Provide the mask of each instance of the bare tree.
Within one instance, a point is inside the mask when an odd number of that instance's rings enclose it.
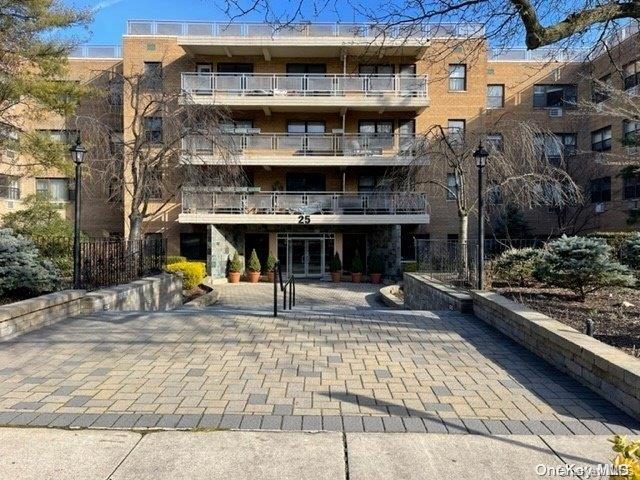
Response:
[[[482,34],[493,41],[494,46],[511,46],[515,38],[522,38],[528,49],[557,45],[563,42],[585,41],[591,46],[603,40],[625,21],[640,19],[640,0],[576,1],[572,0],[400,0],[389,2],[370,2],[362,0],[350,0],[349,4],[355,16],[375,25],[381,36],[386,36],[393,28],[415,35],[423,24],[431,24],[431,33],[438,32],[439,36],[445,35],[456,36],[454,26],[463,26],[468,33]],[[268,0],[226,0],[224,10],[233,19],[250,14],[261,14],[268,22],[280,25],[313,20],[330,10],[339,20],[344,9],[338,9],[338,3],[321,0],[296,0],[284,11],[280,5]],[[477,30],[473,32],[469,25],[476,25]]]
[[[245,179],[242,169],[233,161],[233,138],[224,132],[228,113],[221,107],[193,105],[178,87],[165,83],[159,75],[147,74],[123,74],[114,69],[96,74],[107,93],[93,101],[103,105],[83,106],[82,112],[71,120],[89,147],[88,162],[89,174],[92,178],[91,184],[100,187],[108,185],[110,200],[122,201],[127,221],[128,238],[133,240],[141,238],[143,221],[162,212],[174,204],[182,187],[188,185],[206,185],[233,186],[243,183]],[[124,110],[124,124],[117,121],[108,105]],[[117,105],[123,98],[125,105]]]
[[[500,196],[500,201],[524,209],[532,209],[544,204],[558,207],[579,203],[582,199],[581,190],[564,168],[564,157],[551,159],[545,155],[543,145],[544,139],[548,138],[554,141],[555,137],[534,125],[523,122],[503,122],[500,129],[503,133],[504,141],[487,145],[491,153],[486,165],[487,187],[483,195],[491,202]],[[408,191],[426,191],[433,195],[444,196],[454,202],[458,220],[458,240],[462,247],[468,244],[469,217],[477,211],[477,169],[473,154],[482,140],[487,141],[485,133],[456,130],[452,131],[436,124],[416,143],[413,163],[405,169],[396,169],[386,178],[387,183]],[[466,271],[466,257],[463,253],[460,267]]]

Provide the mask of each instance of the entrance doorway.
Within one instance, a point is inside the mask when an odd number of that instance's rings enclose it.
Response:
[[[329,263],[327,255],[332,255],[334,250],[334,238],[333,234],[310,234],[306,235],[282,234],[278,234],[278,256],[287,275],[292,274],[299,278],[320,278],[324,276],[329,267]]]

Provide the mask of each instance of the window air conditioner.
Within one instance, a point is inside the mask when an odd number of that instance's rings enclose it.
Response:
[[[549,117],[556,118],[561,117],[563,116],[563,112],[562,108],[550,108],[549,107],[548,112]]]
[[[601,202],[600,203],[596,203],[595,207],[595,211],[597,214],[604,213],[605,209],[605,204]]]

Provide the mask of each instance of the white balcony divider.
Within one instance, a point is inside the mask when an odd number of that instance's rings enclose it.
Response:
[[[182,91],[187,94],[211,96],[217,94],[248,96],[327,96],[350,95],[368,96],[427,97],[428,89],[428,79],[426,75],[354,75],[332,74],[249,74],[184,72],[181,78]]]
[[[312,37],[316,38],[327,37],[391,39],[407,39],[414,38],[418,39],[462,37],[484,37],[484,27],[480,24],[472,23],[466,24],[454,23],[448,24],[444,23],[401,26],[390,27],[382,25],[358,23],[289,23],[285,24],[244,22],[240,23],[220,22],[191,22],[169,21],[131,20],[127,22],[127,35],[152,36],[158,35],[214,37],[293,38]]]
[[[308,134],[266,133],[256,134],[230,133],[216,136],[215,141],[204,136],[198,135],[189,136],[183,139],[182,147],[185,153],[194,156],[217,156],[225,152],[230,152],[234,154],[257,153],[288,155],[307,156],[369,156],[392,155],[413,156],[419,147],[423,137],[406,134]]]
[[[402,192],[272,192],[247,193],[243,192],[231,193],[204,187],[185,187],[182,192],[182,214],[227,214],[250,215],[254,214],[293,215],[393,215],[422,214],[427,212],[427,199],[426,194]]]

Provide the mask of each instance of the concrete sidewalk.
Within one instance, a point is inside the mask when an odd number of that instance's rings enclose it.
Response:
[[[33,429],[0,429],[0,479],[71,479],[135,479],[172,480],[177,478],[239,480],[266,479],[293,480],[316,479],[380,480],[449,479],[469,478],[493,480],[510,479],[537,479],[544,468],[557,468],[569,464],[590,466],[611,461],[612,453],[606,436],[485,436],[473,435],[340,433],[223,431],[203,432],[168,431],[143,434],[130,431]]]

